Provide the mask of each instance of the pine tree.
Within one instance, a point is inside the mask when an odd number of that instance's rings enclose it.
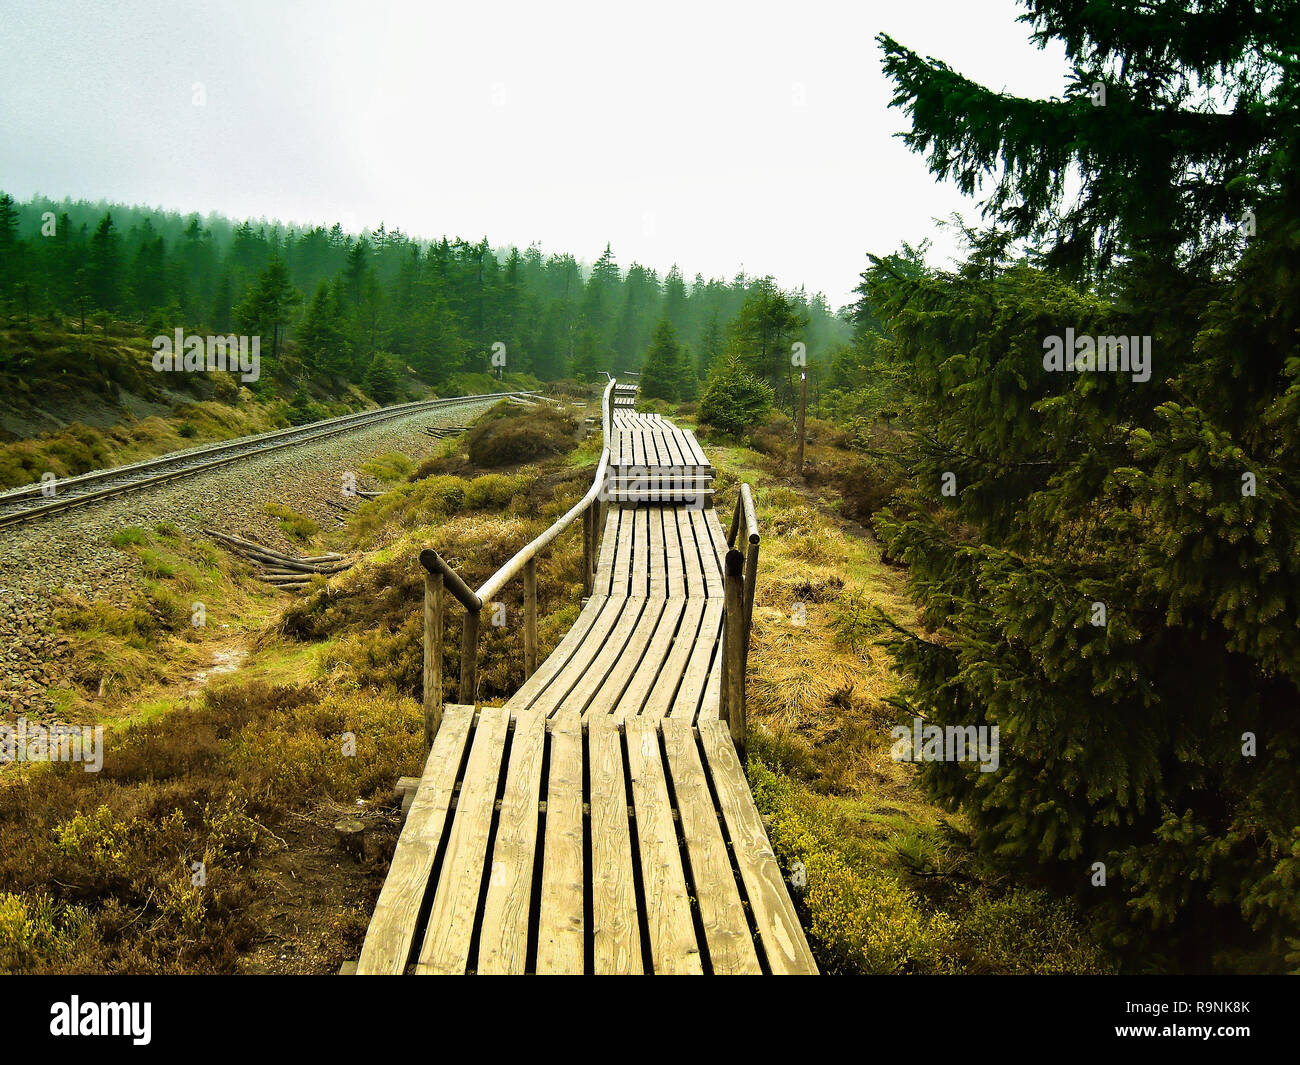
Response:
[[[716,363],[724,349],[724,338],[716,310],[710,317],[700,339],[696,363],[697,375],[699,379],[708,380]]]
[[[236,312],[240,327],[251,335],[262,336],[263,355],[269,354],[273,365],[278,359],[282,339],[292,312],[302,301],[301,294],[291,284],[284,261],[277,256],[266,266]],[[266,339],[269,335],[270,351],[266,351]]]
[[[1060,38],[1071,63],[1072,88],[1063,101],[1024,101],[985,89],[883,37],[887,69],[913,122],[909,142],[969,193],[984,179],[993,183],[988,232],[968,231],[972,253],[957,273],[869,271],[865,295],[908,371],[916,422],[909,501],[877,520],[892,557],[907,563],[923,629],[894,629],[890,643],[910,678],[899,706],[938,725],[999,727],[1001,771],[986,773],[970,762],[925,762],[922,777],[935,796],[966,811],[978,844],[1009,868],[1051,875],[1138,931],[1172,927],[1189,965],[1261,931],[1281,962],[1300,965],[1300,591],[1300,210],[1300,69],[1295,62],[1295,4],[1026,2],[1036,39]],[[1048,372],[1043,350],[1068,327],[1081,336],[1151,338],[1152,375]],[[1042,241],[1043,253],[1017,259],[1009,250],[1016,235]],[[1249,206],[1256,225],[1248,244],[1234,225]],[[1077,200],[1066,203],[1071,168],[1082,177]],[[1104,108],[1089,98],[1092,84],[1106,88]],[[1103,863],[1108,891],[1089,888]]]
[[[14,200],[6,193],[0,193],[0,301],[5,300],[13,289],[20,274],[19,267],[21,245],[18,237],[17,224],[17,213]]]
[[[121,258],[120,239],[115,230],[111,213],[106,213],[99,223],[91,240],[87,277],[90,298],[95,306],[102,310],[116,310],[119,304],[121,284]]]
[[[740,436],[744,431],[765,419],[772,409],[773,399],[772,389],[752,374],[737,357],[725,357],[717,366],[700,400],[699,417],[701,422],[732,436]]]
[[[381,405],[389,404],[395,401],[400,393],[402,377],[402,368],[400,362],[391,354],[384,352],[376,352],[364,376],[364,387],[367,393]]]
[[[764,382],[788,401],[795,395],[793,346],[809,319],[797,311],[787,296],[777,288],[771,278],[765,278],[755,285],[729,327],[728,350],[754,377]]]
[[[337,288],[323,279],[317,287],[297,334],[297,341],[301,359],[308,372],[328,374],[337,377],[345,376],[350,368],[350,347],[345,316]]]
[[[599,347],[595,331],[589,326],[584,325],[578,332],[574,346],[574,353],[570,367],[571,375],[580,381],[595,381],[599,375],[600,371]]]
[[[686,368],[684,363],[682,350],[672,325],[666,318],[661,320],[655,332],[652,344],[645,358],[639,377],[639,391],[642,396],[674,402],[682,398],[682,386]]]

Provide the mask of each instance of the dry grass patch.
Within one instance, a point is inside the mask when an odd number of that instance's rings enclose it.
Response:
[[[254,915],[270,901],[261,874],[281,861],[291,838],[299,848],[332,848],[330,826],[340,807],[360,811],[374,822],[378,840],[394,841],[385,813],[396,777],[419,769],[423,723],[417,704],[392,694],[327,693],[315,685],[270,686],[254,683],[229,685],[208,691],[203,700],[114,731],[107,741],[103,770],[92,775],[69,763],[24,767],[0,781],[0,884],[0,970],[31,972],[233,972],[240,967],[240,955],[257,947],[263,925]],[[304,936],[295,949],[312,954],[314,971],[327,971],[360,947],[353,905],[327,914],[300,914]],[[333,876],[350,884],[348,895],[373,901],[382,853],[365,865],[333,860]]]

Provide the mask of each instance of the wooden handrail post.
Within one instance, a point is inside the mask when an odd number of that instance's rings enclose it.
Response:
[[[745,671],[745,642],[743,592],[743,558],[740,551],[728,550],[725,561],[724,591],[725,595],[723,642],[724,667],[722,677],[722,689],[724,712],[733,741],[742,760],[745,756],[746,742]]]
[[[523,572],[524,602],[524,629],[525,679],[532,676],[537,666],[537,574],[535,558],[530,558],[525,564]]]
[[[743,660],[747,664],[755,592],[759,547],[757,543],[749,543],[745,553],[745,564],[743,582],[742,625],[743,623]]]
[[[423,701],[425,736],[425,755],[429,753],[442,719],[444,702],[443,695],[443,665],[444,579],[442,574],[426,571],[424,575],[424,649],[423,672]]]
[[[743,512],[746,531],[744,585],[744,658],[747,663],[755,593],[760,540],[757,522],[756,509],[750,487],[746,482],[741,484],[737,512]]]
[[[589,505],[583,512],[583,594],[588,597],[592,594],[593,580],[592,551],[593,531],[592,509]]]
[[[458,697],[462,704],[477,705],[476,690],[480,611],[476,609],[467,609],[465,615],[461,652],[460,689]]]

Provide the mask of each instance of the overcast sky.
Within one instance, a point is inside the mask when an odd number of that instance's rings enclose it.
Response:
[[[954,249],[930,220],[975,206],[933,178],[896,137],[907,118],[893,109],[874,37],[880,30],[980,81],[1021,95],[1052,96],[1063,91],[1064,54],[1032,47],[1011,0],[919,0],[756,3],[615,3],[347,0],[335,3],[0,0],[0,188],[23,200],[35,193],[302,222],[341,223],[351,231],[384,223],[423,238],[447,235],[570,252],[590,262],[611,241],[617,260],[730,278],[738,269],[826,293],[834,307],[847,301],[869,250],[880,254],[931,235],[942,254]]]

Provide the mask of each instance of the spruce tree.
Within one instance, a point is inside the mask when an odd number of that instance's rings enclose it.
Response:
[[[298,348],[302,362],[310,373],[321,373],[339,377],[346,375],[350,364],[350,349],[344,312],[339,299],[338,289],[323,279],[318,286],[297,333]]]
[[[643,364],[638,383],[640,394],[646,398],[654,398],[674,402],[682,398],[682,387],[685,370],[682,351],[671,323],[665,317],[658,325]]]
[[[923,626],[889,640],[910,678],[899,707],[938,725],[999,727],[1002,766],[988,774],[971,762],[926,762],[922,777],[935,795],[966,812],[978,844],[1011,868],[1051,875],[1113,916],[1118,941],[1163,930],[1187,965],[1207,965],[1215,951],[1234,944],[1271,946],[1276,966],[1300,967],[1300,478],[1300,174],[1300,74],[1295,3],[1026,2],[1036,39],[1061,39],[1072,67],[1063,100],[1022,100],[984,89],[882,37],[896,102],[912,115],[909,143],[968,192],[988,181],[990,230],[970,233],[971,255],[960,271],[909,276],[883,268],[868,278],[866,295],[907,373],[915,416],[909,500],[877,521],[892,556],[907,563]],[[1044,349],[1068,327],[1080,335],[1151,338],[1152,375],[1049,371]],[[1035,242],[1027,257],[1013,252],[1015,237]]]
[[[281,341],[291,315],[302,299],[301,294],[292,286],[284,261],[277,256],[263,270],[235,313],[241,328],[249,333],[261,336],[263,356],[269,354],[273,364],[278,359]],[[266,340],[270,340],[268,353]]]

